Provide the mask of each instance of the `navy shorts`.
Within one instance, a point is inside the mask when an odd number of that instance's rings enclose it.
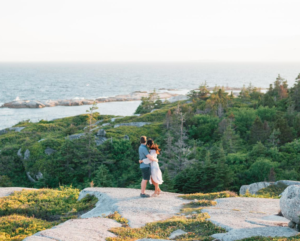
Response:
[[[143,180],[148,180],[149,181],[150,180],[151,172],[151,167],[147,167],[145,168],[141,168]]]

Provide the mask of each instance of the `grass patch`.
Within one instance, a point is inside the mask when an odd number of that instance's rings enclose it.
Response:
[[[178,196],[184,199],[191,200],[195,199],[204,200],[213,200],[218,198],[222,198],[235,197],[237,196],[237,194],[233,192],[229,191],[222,191],[224,192],[209,193],[203,194],[204,193],[187,194]]]
[[[174,230],[181,229],[187,232],[187,234],[180,236],[175,240],[213,240],[209,236],[215,233],[220,233],[225,232],[225,230],[216,226],[207,220],[210,216],[206,213],[196,215],[189,219],[184,216],[175,216],[171,218],[164,221],[155,222],[146,224],[143,228],[114,228],[110,230],[112,232],[119,236],[118,237],[112,238],[108,238],[105,240],[112,241],[129,241],[144,238],[163,239],[167,239]]]
[[[22,240],[26,237],[31,235],[39,231],[52,227],[69,219],[77,218],[77,216],[94,207],[98,200],[96,197],[88,195],[80,201],[77,201],[79,195],[79,191],[80,190],[68,187],[61,187],[57,190],[50,189],[32,190],[25,190],[18,192],[14,192],[11,196],[0,198],[0,224],[0,240]]]
[[[112,219],[122,224],[122,227],[128,227],[128,221],[127,219],[122,217],[116,210],[113,214],[107,215],[108,216],[103,215],[104,218],[107,218]]]
[[[28,217],[17,215],[12,215],[8,216],[0,217],[0,240],[15,240],[13,241],[22,240],[32,234],[36,233],[42,230],[49,228],[53,226],[53,223],[43,220],[32,217]]]

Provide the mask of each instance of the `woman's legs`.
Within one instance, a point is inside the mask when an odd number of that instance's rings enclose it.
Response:
[[[155,187],[155,192],[153,193],[158,194],[159,190],[158,184],[155,182],[154,181],[152,178],[151,176],[151,179],[152,183]]]

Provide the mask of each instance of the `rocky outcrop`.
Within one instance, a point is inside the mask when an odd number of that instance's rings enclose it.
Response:
[[[88,105],[92,105],[94,101],[95,100],[89,100],[67,99],[65,100],[49,100],[45,101],[27,100],[18,100],[6,103],[1,106],[3,109],[4,107],[11,108],[42,108],[46,107],[65,106],[73,106]]]
[[[8,129],[10,130],[14,130],[16,132],[21,132],[21,130],[22,130],[26,127],[12,127]]]
[[[2,135],[7,133],[7,130],[5,129],[1,130],[0,131],[0,135]]]
[[[15,191],[30,190],[39,190],[37,189],[32,188],[16,187],[0,187],[0,197],[3,197],[8,196],[15,192]]]
[[[283,193],[280,199],[280,206],[281,212],[285,218],[297,224],[300,224],[299,215],[300,217],[300,186],[298,185],[292,185],[288,187],[287,187]]]
[[[245,195],[247,190],[248,190],[250,194],[257,194],[257,192],[261,189],[265,188],[271,185],[278,185],[282,184],[286,186],[295,185],[300,185],[300,183],[299,181],[283,180],[279,180],[274,183],[268,182],[259,182],[248,185],[245,185],[241,186],[239,193],[241,195]]]
[[[271,185],[271,183],[267,182],[256,182],[258,183],[254,183],[249,185],[245,185],[241,186],[239,193],[241,195],[245,195],[247,190],[248,190],[250,194],[257,194],[258,191]]]
[[[48,146],[45,150],[45,154],[50,155],[54,153],[55,152],[57,151],[49,147]]]
[[[85,135],[85,133],[81,133],[79,134],[70,135],[68,136],[69,140],[73,141],[72,140],[80,139],[79,138]]]
[[[190,201],[177,198],[179,194],[165,192],[158,198],[139,198],[140,193],[140,189],[118,188],[87,188],[82,190],[79,196],[79,201],[88,194],[96,196],[99,200],[97,203],[95,208],[82,215],[81,218],[101,217],[103,213],[106,215],[117,211],[125,218],[129,220],[129,227],[138,228],[143,226],[150,222],[162,220],[169,218],[173,216],[180,211],[181,205]],[[154,191],[148,191],[148,194],[152,194]]]
[[[130,123],[122,123],[114,125],[114,129],[115,128],[122,126],[130,126],[141,127],[145,125],[152,124],[149,122],[132,122]]]
[[[95,141],[97,146],[100,145],[101,145],[107,140],[106,135],[106,131],[104,129],[100,129],[97,133],[97,135],[95,137]]]
[[[287,186],[294,185],[300,185],[300,182],[298,181],[285,180],[281,180],[276,182],[275,181],[275,185],[279,184],[283,184]]]
[[[80,219],[72,219],[52,228],[41,231],[37,233],[32,236],[26,238],[24,241],[52,241],[56,240],[65,241],[105,241],[109,237],[116,237],[116,235],[109,231],[112,228],[121,227],[121,224],[116,222],[115,220],[107,219],[108,218],[96,217],[98,218]]]

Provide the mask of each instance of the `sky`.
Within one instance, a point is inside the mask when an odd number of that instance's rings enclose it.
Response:
[[[300,0],[147,0],[0,0],[0,62],[123,62],[190,61],[253,62],[300,62]]]

